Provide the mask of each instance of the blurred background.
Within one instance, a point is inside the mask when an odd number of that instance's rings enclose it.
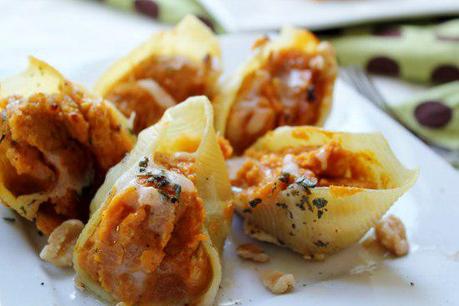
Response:
[[[308,28],[324,39],[333,42],[341,68],[340,77],[348,84],[419,137],[453,165],[459,165],[459,0],[454,0],[210,0],[26,0],[14,1],[0,0],[0,8],[2,12],[0,39],[0,77],[3,78],[20,70],[26,65],[26,57],[31,54],[44,59],[63,70],[70,69],[76,62],[85,64],[88,70],[97,63],[107,58],[116,58],[125,54],[156,30],[169,27],[188,14],[196,15],[220,35],[240,35],[273,33],[286,24]]]

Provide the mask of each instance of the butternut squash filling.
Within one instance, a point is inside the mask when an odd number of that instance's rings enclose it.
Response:
[[[190,154],[178,153],[172,156],[165,154],[156,154],[153,164],[146,158],[139,163],[139,172],[137,177],[111,199],[104,210],[99,224],[83,246],[78,256],[78,262],[91,278],[117,299],[131,305],[177,305],[194,304],[209,286],[212,278],[212,269],[209,257],[201,242],[207,237],[201,234],[205,215],[202,201],[199,197],[194,186],[194,160]]]
[[[315,187],[340,186],[374,189],[383,187],[368,169],[369,163],[376,162],[369,152],[352,152],[343,148],[339,142],[332,140],[322,146],[314,147],[307,147],[303,146],[288,148],[275,152],[256,151],[251,149],[247,150],[244,155],[245,159],[232,180],[232,185],[242,190],[239,196],[248,200],[272,198],[292,184],[303,184],[307,188]]]
[[[217,67],[210,56],[206,56],[201,63],[197,64],[184,57],[178,56],[173,57],[165,56],[155,56],[145,61],[132,69],[131,73],[120,81],[106,94],[106,98],[114,102],[121,111],[128,117],[135,112],[134,129],[135,133],[138,133],[145,128],[155,123],[159,120],[166,109],[175,105],[183,101],[189,97],[199,95],[205,95],[212,99],[214,95],[214,85],[219,75]]]
[[[268,131],[272,130],[279,126],[288,125],[292,126],[303,125],[314,125],[318,123],[323,100],[327,89],[334,83],[334,77],[328,74],[322,69],[311,64],[312,56],[300,51],[292,49],[272,52],[264,66],[247,75],[242,83],[228,117],[226,132],[226,136],[234,147],[236,152],[240,153]]]
[[[5,187],[16,197],[38,193],[46,195],[45,200],[40,205],[35,217],[38,229],[48,234],[65,219],[76,218],[84,221],[87,217],[90,199],[101,183],[108,169],[122,159],[125,153],[133,147],[133,138],[127,134],[127,130],[123,131],[105,102],[95,103],[88,103],[82,93],[67,84],[63,94],[48,95],[36,94],[27,99],[17,96],[13,96],[0,101],[2,112],[0,148],[0,174]],[[18,211],[25,215],[29,207],[23,205]],[[9,205],[8,201],[2,200],[4,204]]]

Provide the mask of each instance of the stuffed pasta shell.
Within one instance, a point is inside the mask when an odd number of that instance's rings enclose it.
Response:
[[[232,212],[231,199],[231,190],[224,161],[213,126],[213,110],[206,97],[194,97],[166,111],[162,119],[155,125],[141,132],[136,146],[127,158],[110,171],[104,184],[96,195],[91,205],[92,216],[79,238],[74,253],[74,265],[79,279],[84,286],[106,300],[114,302],[123,302],[129,305],[211,305],[219,286],[221,275],[220,253],[230,224]]]
[[[333,89],[337,71],[335,56],[330,44],[326,42],[321,42],[311,33],[305,30],[290,28],[284,28],[279,37],[271,41],[266,37],[254,42],[255,54],[223,85],[216,104],[217,130],[221,131],[233,146],[236,152],[240,153],[268,131],[280,126],[288,125],[292,126],[303,125],[322,125],[328,114],[331,107]]]
[[[113,106],[108,102],[92,96],[79,87],[66,80],[59,72],[44,62],[31,56],[28,69],[24,72],[0,82],[1,135],[0,144],[0,201],[15,210],[22,216],[30,220],[34,220],[38,229],[47,234],[68,218],[84,220],[88,215],[90,199],[102,182],[109,168],[119,162],[134,145],[135,137],[130,134],[126,118]]]
[[[235,195],[235,207],[245,220],[245,231],[255,238],[288,247],[308,258],[319,258],[344,248],[357,241],[370,229],[401,195],[405,193],[414,183],[417,177],[417,171],[405,169],[393,154],[384,138],[379,134],[358,134],[331,132],[312,127],[281,127],[261,138],[246,151],[241,161],[233,162],[232,184]]]
[[[173,29],[153,34],[150,39],[123,58],[114,63],[103,75],[98,81],[95,88],[96,93],[112,101],[127,116],[135,114],[134,129],[136,133],[158,121],[166,109],[192,96],[205,95],[212,99],[216,93],[217,81],[220,74],[220,62],[221,52],[218,40],[207,26],[194,16],[187,16]]]

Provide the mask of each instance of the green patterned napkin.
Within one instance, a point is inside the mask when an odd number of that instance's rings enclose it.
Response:
[[[435,144],[453,150],[459,150],[459,81],[438,86],[397,106],[394,106],[393,110],[399,119],[418,134]]]
[[[365,68],[368,72],[398,77],[416,82],[433,83],[444,83],[459,80],[459,18],[438,25],[396,26],[356,28],[344,31],[344,35],[331,39],[335,47],[340,66],[355,65]]]
[[[176,24],[184,17],[189,14],[192,14],[198,17],[216,32],[223,32],[223,30],[213,17],[208,14],[206,10],[201,7],[197,1],[193,0],[99,0],[101,1],[118,8],[130,11],[134,11],[161,22],[172,24]]]

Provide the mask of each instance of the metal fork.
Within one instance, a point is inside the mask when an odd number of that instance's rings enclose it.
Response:
[[[456,167],[459,167],[459,150],[453,150],[434,144],[424,137],[413,130],[403,122],[391,108],[388,104],[386,100],[381,94],[369,77],[361,68],[353,66],[340,69],[340,77],[348,84],[354,88],[376,106],[388,114],[400,124],[425,143],[438,154],[448,161],[450,163]]]

